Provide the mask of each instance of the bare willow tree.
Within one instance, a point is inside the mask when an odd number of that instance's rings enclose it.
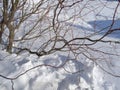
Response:
[[[78,20],[82,19],[81,13],[84,11],[91,1],[86,1],[86,4],[82,3],[82,0],[73,0],[75,1],[67,0],[57,0],[59,1],[47,0],[34,1],[30,0],[3,0],[2,5],[1,12],[0,31],[0,42],[6,45],[6,50],[10,53],[15,51],[11,50],[14,48],[17,49],[17,53],[22,52],[20,51],[26,50],[32,53],[39,55],[39,56],[52,53],[56,51],[67,51],[72,50],[75,54],[75,50],[79,50],[79,47],[92,45],[98,42],[112,42],[110,41],[104,41],[103,38],[115,31],[119,30],[119,28],[112,29],[115,19],[118,7],[119,7],[119,2],[115,10],[113,17],[112,23],[109,27],[108,31],[103,35],[99,38],[95,39],[90,38],[97,32],[91,34],[91,35],[80,36],[80,35],[76,37],[73,33],[75,30],[70,26],[75,26],[74,23]],[[8,42],[6,44],[1,41],[3,41]],[[25,46],[26,42],[28,46],[26,48]],[[34,44],[39,42],[39,44],[36,44],[37,46]],[[18,32],[23,34],[19,35]],[[86,41],[88,42],[86,43],[82,43]],[[7,37],[6,41],[4,39]],[[88,14],[90,13],[89,11]]]
[[[18,54],[24,51],[28,52],[31,54],[35,54],[39,56],[41,56],[57,52],[58,51],[65,53],[68,53],[74,56],[75,59],[80,56],[85,57],[94,62],[107,58],[102,57],[105,55],[110,56],[115,56],[120,57],[120,55],[116,53],[112,52],[106,52],[105,50],[101,49],[99,43],[104,43],[104,45],[113,43],[116,44],[120,44],[120,40],[110,39],[106,39],[107,36],[111,35],[111,34],[120,30],[120,26],[113,28],[116,23],[116,20],[119,20],[120,17],[118,17],[120,6],[120,2],[118,1],[114,7],[115,8],[111,8],[107,6],[107,2],[105,3],[104,3],[100,0],[98,0],[97,4],[92,3],[95,1],[91,0],[85,0],[87,1],[79,0],[2,0],[0,11],[0,43],[3,45],[5,50],[10,53],[14,53]],[[101,15],[101,11],[105,8],[108,8],[113,11],[113,13],[110,17],[112,22],[108,25],[97,31],[95,27],[98,25],[96,24],[97,18],[104,18],[108,21],[108,17]],[[79,22],[83,24],[84,26],[88,23],[84,23],[85,18],[87,18],[87,15],[91,15],[91,13],[94,13],[95,20],[93,23],[94,28],[88,28],[79,25]],[[58,68],[63,67],[66,63],[62,65],[57,67],[58,66],[43,65],[39,65],[30,69],[14,78],[8,78],[4,76],[0,75],[2,77],[6,79],[8,79],[12,81],[18,78],[27,72],[41,66],[49,66],[54,68]],[[116,75],[107,71],[102,67],[101,67],[103,70],[112,75],[118,77],[120,77],[120,75]],[[98,5],[95,8],[94,5]],[[95,45],[97,44],[98,46]]]
[[[6,50],[10,53],[12,52],[13,44],[15,37],[15,32],[17,32],[20,27],[21,29],[21,25],[26,21],[26,22],[30,19],[28,18],[32,18],[33,15],[38,14],[41,12],[42,12],[40,17],[39,15],[40,18],[36,18],[38,19],[34,22],[36,23],[33,23],[31,28],[28,28],[30,29],[32,28],[33,29],[35,28],[42,18],[44,18],[44,17],[47,13],[49,10],[49,8],[46,9],[42,8],[44,10],[38,9],[43,6],[43,3],[47,2],[44,0],[40,0],[39,2],[35,3],[34,1],[28,0],[3,0],[2,3],[1,14],[0,29],[0,43],[3,43],[1,42],[5,40],[2,39],[6,39],[3,36],[3,34],[6,34],[7,40],[7,45]],[[6,33],[7,30],[10,33]],[[28,30],[29,32],[31,31],[29,30]],[[30,24],[29,26],[31,26]]]
[[[117,20],[119,20],[119,16],[120,2],[116,2],[116,6],[112,8],[107,6],[107,1],[103,3],[101,0],[96,3],[97,4],[93,3],[95,1],[87,0],[86,1],[80,0],[55,0],[57,1],[51,0],[38,0],[40,1],[32,0],[2,0],[2,3],[0,12],[1,16],[0,17],[0,43],[4,45],[4,49],[6,49],[9,53],[13,53],[13,52],[18,54],[24,51],[26,51],[32,54],[35,54],[39,56],[50,54],[59,51],[65,53],[71,53],[76,59],[76,57],[81,55],[94,61],[99,60],[99,55],[119,55],[113,52],[107,52],[97,47],[96,48],[96,44],[103,43],[109,43],[120,44],[119,40],[109,39],[105,39],[105,38],[113,33],[118,32],[120,28],[119,26],[114,28],[115,25]],[[103,18],[107,20],[111,19],[111,23],[105,26],[98,30],[97,31],[95,27],[101,27],[94,22],[96,22],[98,18]],[[93,28],[86,28],[85,23],[86,18],[90,17],[91,13],[93,13],[95,20],[93,23]],[[113,14],[110,15],[110,18],[105,16],[101,13],[104,8],[108,8],[108,9],[112,10]],[[84,26],[79,25],[79,22],[84,24]],[[95,53],[97,53],[97,55],[92,55]],[[99,37],[97,36],[100,35]],[[92,54],[93,51],[94,53]]]
[[[88,53],[93,51],[105,54],[110,54],[110,53],[102,51],[101,50],[97,48],[93,48],[94,46],[95,45],[101,42],[104,43],[120,43],[119,40],[108,39],[104,39],[111,34],[120,30],[120,27],[113,28],[116,23],[116,19],[117,21],[119,19],[118,14],[120,2],[118,1],[114,7],[115,8],[110,8],[106,6],[107,3],[104,3],[100,0],[97,7],[94,7],[94,1],[90,1],[74,0],[75,1],[67,0],[56,0],[58,1],[50,0],[41,0],[37,1],[31,0],[3,0],[2,2],[0,14],[1,14],[0,19],[0,43],[4,45],[4,49],[5,49],[10,53],[14,52],[18,54],[22,52],[22,51],[26,51],[32,54],[35,54],[39,56],[50,54],[58,51],[70,53],[76,57],[77,56],[82,55],[93,60],[90,53]],[[99,18],[103,17],[107,19],[105,16],[100,15],[101,11],[105,8],[109,8],[113,11],[113,14],[109,17],[111,17],[111,23],[108,25],[99,30],[95,30],[96,25],[94,21],[94,24],[92,30],[89,34],[89,29],[79,25],[78,26],[79,22],[83,22],[86,17],[92,13],[94,13],[96,20]],[[99,3],[101,3],[100,5],[104,5],[102,7],[100,6],[99,5]],[[95,36],[100,35],[99,38]],[[92,5],[92,4],[89,3],[93,3],[93,6],[89,6]],[[88,8],[91,7],[90,9]]]

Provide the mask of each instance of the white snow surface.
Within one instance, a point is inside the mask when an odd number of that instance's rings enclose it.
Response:
[[[7,76],[5,77],[12,78],[17,78],[13,80],[14,84],[14,89],[17,90],[72,90],[78,88],[79,84],[79,76],[80,76],[84,77],[82,78],[89,81],[90,83],[89,76],[84,76],[83,70],[86,68],[81,62],[73,60],[70,60],[69,63],[66,63],[65,69],[72,72],[75,72],[80,69],[81,73],[71,74],[73,73],[68,73],[60,66],[63,65],[68,59],[66,56],[65,56],[57,54],[47,55],[49,56],[38,57],[35,55],[28,55],[28,56],[24,54],[18,56],[14,54],[10,55],[7,53],[1,50],[0,55],[2,55],[0,59],[1,59],[0,64],[0,75]],[[3,90],[10,90],[11,88],[11,81],[1,77],[0,80],[0,89]],[[26,71],[32,68],[35,67],[37,67],[27,72]],[[21,75],[21,74],[25,72],[26,72],[25,74]],[[59,67],[61,68],[56,68]]]

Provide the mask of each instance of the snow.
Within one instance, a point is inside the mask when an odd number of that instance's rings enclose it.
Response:
[[[14,55],[9,55],[9,60],[6,60],[7,58],[2,61],[1,62],[0,69],[1,75],[7,76],[7,77],[11,78],[18,77],[18,78],[14,80],[14,89],[17,90],[40,90],[38,89],[47,90],[66,90],[70,89],[71,90],[74,88],[78,88],[77,85],[79,85],[79,76],[83,77],[83,79],[87,80],[90,78],[87,76],[85,76],[85,73],[81,73],[82,71],[85,67],[83,64],[77,61],[71,60],[66,64],[65,69],[61,68],[58,68],[58,69],[51,66],[55,66],[57,67],[65,63],[68,58],[65,56],[56,54],[45,56],[39,58],[34,55],[30,55],[27,57],[25,57],[22,55],[17,56],[13,54]],[[4,78],[0,78],[0,83],[1,83],[0,87],[2,90],[6,90],[10,88],[11,88],[11,82],[8,80],[4,80]],[[32,70],[19,77],[18,76],[22,73],[23,73],[29,69],[33,67],[37,66],[40,65],[41,65],[40,67]],[[76,72],[78,70],[76,69],[81,70],[81,72],[79,73],[74,74],[68,73],[67,74],[65,70],[72,72]],[[9,54],[4,52],[0,52],[4,54],[2,55]],[[47,65],[49,66],[42,66],[42,63],[43,64]],[[34,59],[37,58],[37,60]],[[51,68],[49,67],[50,65],[51,67]]]
[[[96,57],[99,61],[91,61],[90,58],[87,58],[83,56],[82,55],[77,58],[79,59],[73,59],[72,55],[68,56],[65,52],[59,52],[52,54],[39,57],[37,55],[26,53],[28,52],[23,52],[18,55],[16,54],[10,54],[5,51],[1,50],[0,53],[0,90],[12,90],[12,85],[14,86],[14,90],[120,90],[120,84],[119,86],[120,80],[120,68],[119,70],[120,64],[120,57],[119,52],[120,54],[120,48],[119,44],[115,44],[103,43],[101,42],[96,44],[91,48],[98,48],[102,51],[109,52],[117,55],[111,55],[103,54],[102,52],[98,53],[87,48],[88,49],[88,53],[84,53],[88,55],[90,54],[91,58],[95,59]],[[111,1],[113,2],[101,1],[102,2],[95,0],[97,1],[89,1],[89,7],[94,8],[96,8],[97,4],[101,8],[97,8],[94,13],[93,11],[87,15],[86,14],[90,11],[86,8],[81,15],[81,18],[77,19],[74,23],[73,20],[66,22],[66,25],[71,25],[72,28],[77,29],[73,31],[75,36],[76,37],[81,34],[81,36],[90,35],[100,30],[104,27],[111,24],[111,19],[113,18],[108,16],[114,12],[110,9],[116,6],[117,2]],[[116,32],[118,33],[114,33],[104,39],[108,40],[119,40],[120,36],[119,35],[120,32]],[[120,23],[118,19],[115,24],[114,28],[119,27]],[[33,46],[33,48],[37,49],[37,45],[39,44],[36,40]],[[99,38],[104,32],[99,33],[101,34],[96,34],[95,38]],[[105,3],[107,7],[102,8],[100,3]],[[119,11],[117,14],[117,19],[120,18]],[[12,79],[12,81],[3,77],[1,76],[5,76],[8,78]],[[61,17],[68,18],[68,16],[61,15]],[[67,38],[70,39],[70,35],[68,35]],[[30,46],[29,42],[26,45]],[[82,48],[81,51],[85,51]],[[10,83],[14,81],[14,84]],[[85,3],[87,2],[83,2],[83,4]],[[106,13],[104,12],[109,11]],[[96,25],[96,27],[93,26]],[[101,11],[100,13],[98,12]],[[100,16],[103,15],[105,16]],[[0,48],[2,47],[1,45]]]

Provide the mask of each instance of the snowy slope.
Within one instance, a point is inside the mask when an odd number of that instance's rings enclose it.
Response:
[[[1,58],[2,60],[0,64],[0,75],[3,75],[10,78],[15,78],[17,79],[13,80],[14,84],[14,89],[17,90],[71,90],[79,88],[79,80],[80,76],[87,82],[91,83],[91,80],[89,76],[88,77],[86,73],[83,73],[83,69],[84,70],[89,67],[85,67],[81,62],[73,60],[62,55],[56,54],[40,57],[40,58],[34,55],[28,55],[28,56],[24,54],[19,56],[14,55],[16,54],[10,55],[4,51],[0,52],[0,55],[8,56],[5,58],[3,60],[1,56],[0,60]],[[8,90],[11,88],[11,84],[10,80],[5,80],[5,78],[0,78],[0,89],[3,90]],[[35,68],[22,75],[20,74],[23,73],[29,69],[35,67],[37,66],[37,68]],[[64,68],[60,66],[64,64],[66,64]],[[80,71],[80,73],[75,73],[76,71]],[[67,73],[69,72],[73,72],[75,74],[69,73]],[[56,68],[59,67],[61,68]],[[67,72],[66,71],[67,69]],[[19,76],[20,75],[22,76]]]

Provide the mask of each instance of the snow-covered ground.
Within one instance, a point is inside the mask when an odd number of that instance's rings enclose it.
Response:
[[[103,43],[101,42],[94,44],[91,51],[90,48],[86,48],[88,52],[84,54],[89,54],[90,52],[90,56],[94,62],[89,59],[91,58],[87,58],[83,56],[82,55],[77,58],[77,60],[75,59],[71,56],[69,56],[65,53],[61,52],[57,52],[53,54],[43,56],[39,57],[38,56],[33,54],[29,54],[28,52],[24,52],[19,55],[15,54],[10,54],[5,51],[1,50],[0,53],[0,90],[53,90],[120,90],[120,84],[119,86],[120,80],[120,48],[119,44],[108,43]],[[97,32],[103,28],[110,25],[112,21],[112,16],[114,12],[114,8],[115,8],[118,2],[103,1],[101,0],[91,1],[87,0],[83,2],[82,1],[81,6],[86,4],[87,1],[88,3],[86,7],[90,7],[88,8],[84,8],[81,14],[79,19],[69,22],[67,22],[67,25],[71,25],[71,28],[74,28],[74,35],[78,37],[80,32],[83,36],[87,34],[85,33],[92,35],[92,33],[96,33]],[[107,40],[120,40],[120,31],[116,32],[118,33],[114,33],[105,38]],[[119,27],[120,25],[120,12],[118,12],[117,12],[115,24],[113,28]],[[102,36],[105,32],[100,32],[102,33],[96,34],[94,38],[98,38]],[[96,50],[100,50],[101,52],[97,52]],[[102,53],[102,50],[103,51],[107,53]],[[120,11],[120,6],[118,10],[119,11]],[[102,6],[105,5],[105,7]],[[90,10],[93,9],[93,11]]]

